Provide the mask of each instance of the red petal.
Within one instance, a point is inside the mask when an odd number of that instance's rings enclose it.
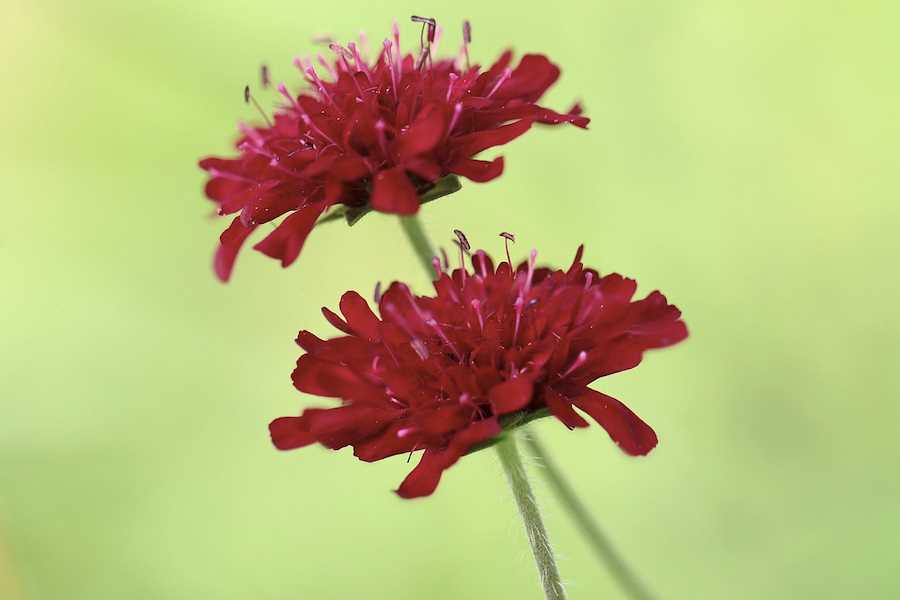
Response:
[[[491,161],[487,161],[471,159],[461,159],[451,164],[447,169],[452,173],[463,176],[475,182],[486,182],[496,178],[502,174],[504,164],[503,157],[498,157]]]
[[[643,421],[622,403],[614,398],[591,389],[586,389],[584,394],[575,399],[573,404],[586,412],[603,427],[624,452],[631,455],[646,455],[657,445],[658,439],[652,428]]]
[[[432,104],[425,107],[418,115],[408,130],[400,134],[397,144],[397,149],[400,159],[404,161],[416,156],[429,152],[440,142],[444,135],[446,126],[446,120],[442,110],[436,105]]]
[[[440,451],[426,450],[420,462],[404,480],[396,492],[400,496],[407,499],[431,495],[436,488],[441,478],[443,472],[457,462],[472,446],[500,434],[502,429],[496,419],[492,418],[476,422],[455,436],[446,449]]]
[[[589,423],[574,410],[571,400],[552,389],[548,388],[545,392],[545,401],[552,414],[570,429],[588,427]]]
[[[274,420],[270,423],[269,428],[272,441],[276,448],[280,450],[288,450],[303,447],[311,444],[316,441],[315,436],[305,429],[302,417],[282,417]]]
[[[523,119],[516,122],[493,129],[479,131],[452,139],[451,148],[455,156],[470,157],[486,149],[508,143],[528,131],[531,127],[533,122],[527,119]]]
[[[236,217],[225,231],[220,235],[220,243],[215,253],[213,262],[214,270],[217,276],[221,281],[226,282],[229,280],[238,252],[246,239],[254,230],[255,226],[247,227],[242,224],[239,217]]]
[[[348,291],[342,297],[340,303],[340,309],[350,327],[355,333],[372,341],[377,340],[380,336],[380,322],[367,303],[356,291]]]
[[[327,206],[323,202],[312,205],[308,205],[295,212],[288,217],[273,231],[265,238],[254,246],[255,249],[272,258],[280,259],[283,267],[287,267],[296,260],[302,249],[307,237],[313,228],[318,218]]]
[[[501,415],[517,411],[526,407],[532,399],[533,383],[528,377],[519,377],[494,386],[489,393],[489,398],[495,415]]]
[[[372,208],[382,212],[398,214],[415,214],[419,208],[419,199],[416,191],[402,167],[396,167],[389,170],[380,172],[375,176],[374,188],[371,200]]]

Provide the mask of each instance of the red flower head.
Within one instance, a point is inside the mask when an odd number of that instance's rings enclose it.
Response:
[[[511,52],[507,51],[487,71],[469,63],[470,29],[466,23],[462,51],[455,60],[433,58],[441,31],[433,19],[413,18],[424,26],[420,54],[401,54],[396,25],[391,40],[385,40],[374,62],[367,61],[357,44],[330,45],[337,58],[331,63],[318,57],[328,77],[320,77],[310,61],[294,60],[310,87],[296,97],[282,84],[277,87],[287,102],[264,127],[242,125],[237,158],[204,158],[199,165],[210,174],[205,194],[217,203],[219,215],[238,214],[222,234],[213,265],[220,280],[228,280],[239,248],[258,225],[289,215],[254,248],[288,266],[298,257],[307,236],[325,211],[336,204],[351,223],[368,210],[407,215],[417,212],[421,202],[458,190],[457,175],[482,183],[502,174],[503,157],[488,161],[472,158],[483,150],[505,144],[526,132],[536,123],[588,125],[577,105],[564,115],[535,104],[560,75],[560,69],[542,55],[525,55],[513,69]],[[263,70],[263,83],[268,81],[268,70]],[[244,98],[255,101],[247,88]]]
[[[577,409],[592,417],[628,455],[645,455],[658,444],[654,431],[619,401],[587,386],[598,378],[638,366],[645,350],[673,345],[688,336],[679,310],[657,291],[635,302],[636,281],[612,273],[601,278],[596,270],[582,267],[582,247],[567,271],[535,267],[536,254],[513,270],[509,261],[497,265],[481,250],[472,256],[473,273],[461,268],[447,274],[436,260],[438,275],[433,296],[414,296],[405,284],[395,282],[378,300],[380,319],[357,292],[346,292],[339,303],[343,318],[323,308],[326,319],[346,335],[326,340],[302,330],[296,341],[307,352],[299,358],[292,379],[298,391],[342,400],[340,408],[308,408],[299,416],[274,419],[269,428],[275,445],[285,451],[317,442],[334,450],[351,445],[357,458],[367,462],[424,449],[423,457],[396,492],[405,499],[429,495],[435,490],[443,472],[469,451],[491,443],[506,430],[550,413],[570,429],[589,426]]]

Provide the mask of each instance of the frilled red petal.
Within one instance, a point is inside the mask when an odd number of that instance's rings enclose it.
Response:
[[[622,403],[614,398],[591,389],[587,390],[574,400],[573,404],[590,415],[599,424],[606,430],[612,440],[625,452],[630,455],[646,455],[657,445],[658,439],[652,428],[643,421]]]
[[[503,157],[498,157],[491,161],[487,161],[472,159],[461,159],[451,164],[448,168],[451,173],[463,176],[477,183],[483,183],[494,179],[502,174],[504,165]]]
[[[270,434],[273,444],[280,450],[289,450],[303,447],[317,442],[315,436],[306,429],[302,417],[281,417],[272,421],[269,426]]]
[[[396,167],[385,171],[381,171],[376,175],[371,200],[372,208],[382,212],[405,215],[415,214],[419,208],[419,199],[415,189],[406,174],[404,168]]]
[[[525,408],[530,402],[532,398],[533,383],[528,377],[519,377],[494,386],[489,393],[489,397],[494,414],[499,415],[511,413]]]
[[[474,423],[466,429],[457,434],[446,448],[442,450],[426,450],[418,464],[395,492],[401,497],[408,499],[427,496],[434,492],[444,471],[453,465],[472,447],[477,444],[500,434],[502,429],[496,419],[487,419]]]
[[[420,111],[412,125],[400,135],[397,144],[397,151],[401,160],[405,161],[422,154],[429,152],[441,141],[444,136],[447,123],[442,108],[435,104],[429,104]]]
[[[454,138],[451,143],[451,148],[455,156],[464,157],[471,157],[486,149],[508,143],[528,131],[532,125],[532,120],[523,119],[518,121],[492,129],[479,131]]]
[[[220,243],[216,250],[213,261],[214,271],[221,281],[226,282],[230,279],[231,274],[238,252],[247,238],[254,230],[254,226],[247,227],[241,223],[240,217],[236,217],[225,231],[220,235]]]
[[[495,93],[495,97],[499,99],[521,99],[527,102],[535,102],[556,82],[560,75],[560,69],[545,56],[538,54],[528,54],[523,56],[518,66],[513,70],[512,75]]]
[[[568,429],[589,427],[589,423],[580,415],[576,412],[572,406],[572,401],[551,388],[548,388],[545,392],[545,400],[548,408],[553,416],[560,420]]]
[[[314,227],[317,220],[327,206],[323,202],[306,206],[290,215],[273,231],[265,238],[254,246],[255,249],[272,258],[281,260],[282,266],[286,267],[293,263],[299,255],[308,236]]]
[[[373,342],[380,337],[380,321],[372,311],[365,299],[354,291],[348,291],[342,297],[340,303],[340,309],[346,320],[350,328],[357,334]]]

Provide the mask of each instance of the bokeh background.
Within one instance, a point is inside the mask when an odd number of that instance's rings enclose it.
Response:
[[[309,403],[289,385],[298,328],[329,331],[317,308],[336,304],[341,292],[403,277],[422,290],[428,285],[394,220],[376,214],[351,230],[337,224],[315,232],[297,265],[286,271],[257,253],[246,252],[227,287],[213,280],[209,259],[222,223],[211,219],[196,158],[228,151],[237,120],[256,118],[240,97],[264,60],[276,79],[298,84],[290,59],[316,50],[309,39],[324,32],[346,40],[364,28],[377,43],[397,17],[409,44],[419,35],[406,19],[413,13],[435,16],[448,28],[444,49],[455,47],[462,18],[473,20],[475,58],[488,63],[504,47],[546,52],[565,69],[547,103],[560,109],[581,98],[594,122],[588,132],[563,127],[535,132],[508,146],[505,177],[429,205],[423,215],[432,237],[445,242],[457,226],[476,244],[499,252],[501,229],[517,233],[519,256],[536,246],[546,261],[567,263],[582,240],[590,263],[638,277],[644,293],[658,287],[683,309],[693,336],[680,347],[650,355],[639,369],[604,380],[600,388],[623,399],[659,431],[662,445],[647,459],[627,459],[598,427],[573,433],[548,420],[535,427],[623,552],[663,599],[900,598],[900,465],[898,409],[900,98],[896,2],[585,1],[564,3],[450,2],[116,1],[4,0],[0,31],[2,53],[0,293],[0,599],[85,599],[540,598],[527,545],[494,454],[480,452],[449,472],[435,497],[404,503],[390,492],[409,469],[403,457],[369,466],[318,448],[281,455],[269,446],[266,422]],[[545,488],[539,488],[571,598],[623,598]]]

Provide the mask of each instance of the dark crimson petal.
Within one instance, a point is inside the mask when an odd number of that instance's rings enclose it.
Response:
[[[353,335],[354,333],[350,326],[331,310],[326,307],[322,307],[321,311],[329,323],[337,329],[349,335]]]
[[[498,157],[491,161],[487,161],[472,159],[461,159],[451,164],[448,168],[451,173],[463,176],[475,182],[480,183],[486,182],[496,178],[502,174],[504,164],[503,157]]]
[[[471,157],[486,149],[508,143],[528,131],[531,127],[533,122],[527,119],[523,119],[491,130],[485,130],[453,138],[450,144],[451,149],[455,156],[464,157]]]
[[[298,359],[296,368],[291,375],[294,385],[299,391],[320,396],[333,397],[341,397],[343,390],[354,386],[360,381],[358,376],[349,368],[332,362],[323,360],[307,353]]]
[[[614,398],[591,389],[587,389],[573,401],[574,405],[588,413],[591,417],[607,431],[611,439],[618,444],[623,451],[630,455],[646,455],[657,445],[658,439],[652,428],[643,421],[622,403]]]
[[[408,425],[402,421],[394,424],[379,435],[354,446],[354,456],[366,462],[372,462],[392,456],[409,452],[415,448],[416,438],[411,435],[404,435],[408,429]]]
[[[407,476],[395,492],[402,498],[409,499],[431,495],[439,483],[443,472],[445,468],[444,463],[443,452],[428,449],[424,452],[418,464]]]
[[[278,450],[290,450],[306,446],[316,442],[316,437],[305,428],[303,417],[281,417],[272,421],[269,426],[270,434],[273,443]]]
[[[315,225],[316,221],[325,209],[327,204],[320,203],[306,206],[290,215],[273,231],[265,238],[254,246],[255,249],[272,258],[280,259],[283,267],[289,266],[298,257],[309,234]]]
[[[547,406],[552,414],[570,429],[588,427],[589,423],[574,410],[572,406],[572,401],[551,388],[545,389],[545,399]]]
[[[372,208],[383,212],[406,215],[415,214],[419,208],[419,199],[415,189],[406,174],[404,169],[399,166],[389,170],[380,172],[375,176],[374,188],[371,200]]]
[[[445,450],[440,451],[426,450],[420,462],[404,480],[396,492],[401,497],[409,499],[418,497],[427,496],[434,492],[441,478],[443,471],[454,465],[472,446],[498,435],[503,431],[496,419],[492,418],[476,422],[456,435]]]
[[[397,151],[401,160],[405,161],[422,154],[429,152],[441,141],[444,136],[447,123],[441,108],[435,104],[430,104],[421,111],[407,131],[400,134],[397,144]]]
[[[237,254],[248,236],[254,231],[255,226],[247,227],[241,223],[240,217],[236,217],[231,224],[220,236],[220,243],[215,253],[213,263],[215,272],[217,276],[221,281],[226,282],[229,280]]]
[[[537,54],[529,54],[523,56],[519,64],[513,71],[510,79],[506,82],[495,92],[494,97],[498,99],[521,99],[527,102],[536,102],[559,77],[560,69],[548,60],[546,56]]]
[[[490,390],[489,397],[495,415],[503,415],[523,409],[530,403],[532,397],[533,383],[528,377],[518,377],[495,386]]]
[[[356,291],[348,291],[342,297],[340,303],[340,309],[346,320],[350,328],[357,334],[371,341],[377,340],[380,336],[380,321],[372,311],[367,302]]]

